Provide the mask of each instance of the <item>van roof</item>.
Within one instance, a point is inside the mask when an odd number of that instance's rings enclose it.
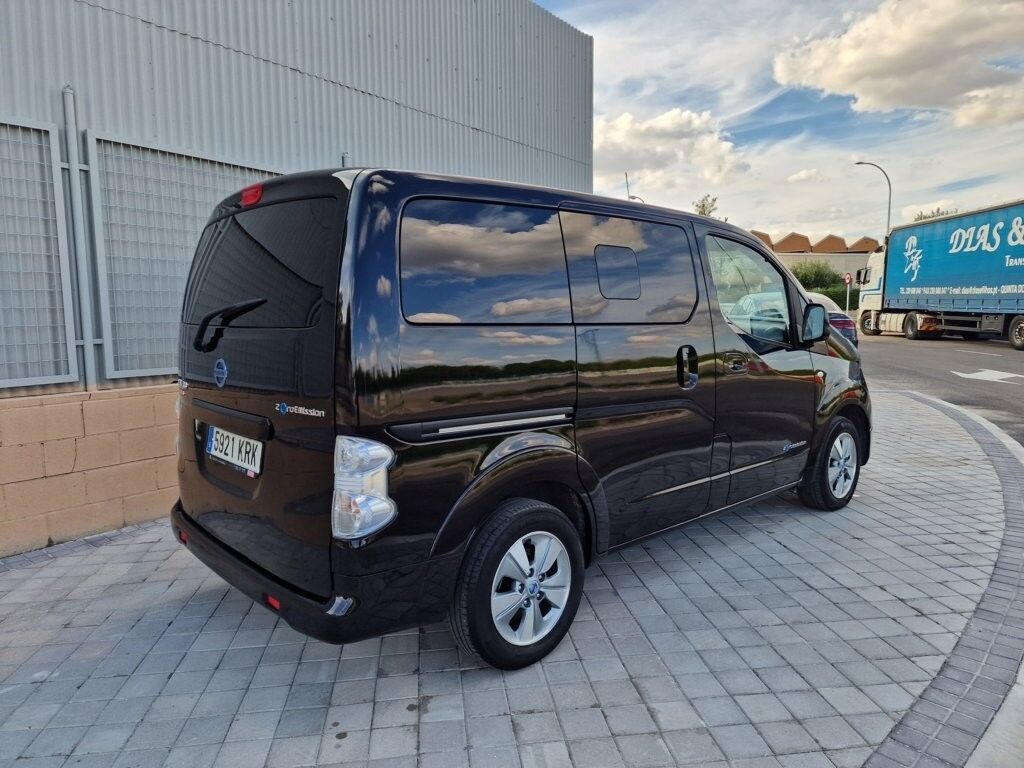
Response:
[[[477,187],[488,187],[502,192],[504,196],[514,196],[518,193],[528,193],[532,197],[541,196],[550,198],[547,203],[555,206],[572,202],[612,208],[624,213],[655,215],[709,224],[717,228],[739,234],[754,241],[761,242],[748,231],[727,222],[691,212],[577,191],[532,184],[460,175],[367,166],[361,167],[328,168],[276,177],[266,180],[270,182],[287,179],[295,179],[340,173],[353,174],[363,178],[368,174],[384,173],[419,179],[428,183],[434,181],[470,184]],[[223,200],[222,206],[237,199],[237,193]]]

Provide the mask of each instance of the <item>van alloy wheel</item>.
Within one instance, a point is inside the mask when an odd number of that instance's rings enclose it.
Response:
[[[862,435],[853,421],[843,416],[835,416],[824,428],[820,444],[805,470],[803,479],[796,489],[803,503],[812,508],[829,511],[840,509],[849,503],[854,495],[859,477],[860,465],[860,449],[869,435]]]
[[[491,614],[496,628],[503,638],[511,644],[522,646],[529,645],[544,638],[557,623],[568,600],[571,584],[571,571],[568,554],[562,542],[550,532],[534,531],[518,539],[507,551],[501,561],[494,577],[491,593]]]
[[[830,450],[828,468],[828,478],[829,486],[834,496],[838,499],[845,499],[852,489],[857,470],[857,449],[856,442],[852,435],[846,432],[839,432]]]
[[[492,665],[502,669],[518,669],[538,661],[552,651],[565,636],[579,606],[584,579],[584,559],[580,533],[568,517],[551,505],[535,499],[513,498],[503,502],[483,523],[468,547],[456,586],[450,617],[453,634],[462,647]]]

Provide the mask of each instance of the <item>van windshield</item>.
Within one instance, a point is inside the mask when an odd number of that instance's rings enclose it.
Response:
[[[344,224],[344,210],[339,200],[333,197],[316,197],[267,205],[220,219],[207,226],[197,247],[184,300],[183,319],[186,324],[198,324],[210,314],[258,297],[266,298],[266,302],[229,321],[233,327],[299,328],[315,326],[321,307],[334,301],[328,293],[336,287]],[[225,322],[216,316],[210,326],[215,327]]]

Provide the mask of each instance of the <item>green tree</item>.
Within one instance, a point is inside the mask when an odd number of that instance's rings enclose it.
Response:
[[[713,217],[718,208],[718,197],[708,193],[704,195],[699,199],[693,202],[694,210],[695,213],[702,216]]]
[[[943,216],[952,215],[960,212],[958,208],[943,209],[941,206],[938,206],[930,211],[919,211],[914,215],[913,222],[919,222]]]
[[[826,263],[822,261],[800,262],[792,267],[791,271],[805,289],[813,291],[830,288],[842,284],[842,275]]]

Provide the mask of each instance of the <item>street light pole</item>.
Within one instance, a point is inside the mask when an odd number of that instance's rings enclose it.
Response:
[[[890,178],[884,169],[879,165],[875,163],[866,161],[856,161],[855,165],[871,166],[877,168],[884,176],[888,186],[887,227],[886,225],[885,239],[887,239],[891,228],[892,187]]]

